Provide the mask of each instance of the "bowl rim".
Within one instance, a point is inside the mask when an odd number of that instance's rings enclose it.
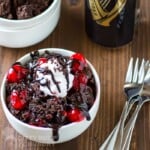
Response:
[[[43,16],[45,16],[52,8],[53,10],[53,8],[56,4],[58,1],[61,1],[59,0],[53,0],[51,4],[42,12],[39,14],[33,17],[26,19],[21,19],[19,20],[15,19],[17,20],[13,19],[9,19],[1,17],[0,18],[0,22],[7,23],[12,23],[10,24],[14,23],[16,24],[27,23],[33,21],[35,21],[42,17]],[[53,12],[52,13],[53,15]]]
[[[33,126],[23,122],[14,116],[9,110],[6,104],[5,97],[5,93],[6,95],[5,90],[6,80],[7,72],[6,72],[2,80],[3,80],[1,86],[1,91],[0,89],[1,97],[1,101],[3,110],[5,115],[6,115],[7,112],[8,114],[8,115],[12,117],[17,123],[22,125],[26,127],[27,128],[31,128],[29,129],[44,131],[49,130],[47,131],[52,131],[52,128],[48,127],[41,127]],[[87,62],[94,75],[94,79],[96,80],[96,85],[97,89],[96,94],[95,101],[91,108],[90,107],[89,114],[92,110],[94,108],[92,107],[96,105],[95,102],[98,101],[99,101],[98,103],[100,103],[100,98],[101,91],[100,84],[100,78],[97,73],[93,65],[86,59]],[[67,56],[71,55],[72,54],[77,53],[75,52],[70,50],[59,48],[41,48],[43,49],[38,49],[38,50],[40,54],[47,50],[51,52],[61,53],[61,55],[63,51],[64,52],[68,54]],[[85,117],[82,121],[78,122],[74,122],[64,125],[59,128],[59,130],[62,130],[69,127],[73,127],[73,126],[78,124],[84,121],[86,121],[86,119]],[[27,56],[27,59],[30,55],[31,52],[34,52],[35,51],[32,51],[27,53],[21,57],[17,60],[16,59],[16,63],[17,61],[21,61],[25,59]],[[24,63],[27,61],[23,62]]]

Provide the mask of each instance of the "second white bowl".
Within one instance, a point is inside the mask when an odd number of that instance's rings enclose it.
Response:
[[[55,28],[58,22],[60,16],[61,4],[61,0],[53,0],[52,4],[43,12],[41,14],[29,19],[17,20],[12,20],[8,19],[0,18],[0,45],[2,46],[14,48],[18,48],[30,46],[35,44],[41,41],[47,37]]]

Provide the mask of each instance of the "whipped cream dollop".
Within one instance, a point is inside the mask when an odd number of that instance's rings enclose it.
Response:
[[[70,88],[73,86],[74,75],[72,74],[71,73],[71,69],[69,63],[65,65],[66,66],[60,64],[58,59],[55,57],[48,59],[48,61],[39,65],[37,70],[36,73],[36,80],[40,82],[40,91],[42,91],[46,97],[48,95],[59,97],[65,97]]]

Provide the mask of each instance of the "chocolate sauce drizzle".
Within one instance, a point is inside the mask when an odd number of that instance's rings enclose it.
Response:
[[[59,139],[59,134],[58,133],[59,127],[55,125],[53,125],[52,129],[53,127],[53,134],[52,132],[53,139],[54,141],[58,141]]]
[[[50,73],[52,77],[53,82],[54,82],[59,92],[61,92],[59,84],[55,79],[53,72],[50,70],[47,72]]]

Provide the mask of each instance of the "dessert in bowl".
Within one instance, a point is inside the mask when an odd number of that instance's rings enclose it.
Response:
[[[51,48],[35,51],[25,55],[12,65],[5,76],[1,88],[1,96],[2,106],[6,116],[12,127],[22,135],[27,138],[34,141],[42,143],[47,143],[51,144],[64,142],[72,139],[76,137],[86,130],[93,121],[95,117],[99,107],[100,99],[100,83],[99,78],[93,66],[85,59],[83,55],[68,50]]]
[[[44,40],[47,36],[51,34],[57,25],[59,20],[60,14],[61,4],[61,0],[31,0],[2,0],[4,1],[0,1],[0,45],[2,46],[14,48],[18,48],[30,46],[40,42],[40,41]]]

